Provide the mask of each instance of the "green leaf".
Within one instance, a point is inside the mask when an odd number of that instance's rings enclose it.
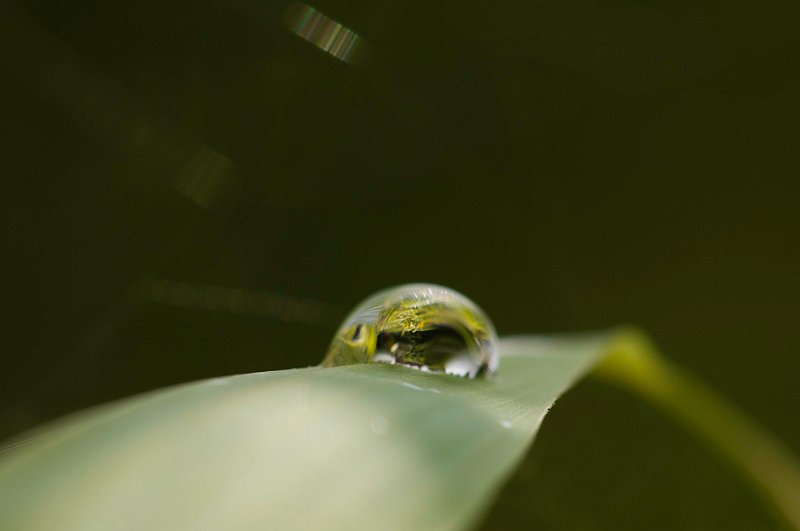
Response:
[[[469,380],[380,364],[303,369],[236,376],[189,384],[136,397],[67,418],[21,445],[14,445],[0,462],[0,529],[58,529],[62,530],[163,529],[464,529],[476,520],[525,452],[554,400],[597,361],[606,342],[606,335],[579,335],[559,338],[509,338],[501,341],[502,362],[499,374],[491,380]]]
[[[648,337],[633,328],[615,335],[607,346],[608,355],[601,358],[594,370],[595,375],[611,383],[628,389],[661,409],[674,420],[695,434],[717,454],[724,459],[749,481],[754,491],[788,528],[800,530],[800,463],[789,448],[745,413],[719,395],[697,378],[662,357]]]
[[[302,369],[219,378],[158,391],[71,416],[0,450],[0,529],[24,530],[339,529],[462,529],[475,525],[530,444],[555,399],[590,369],[604,380],[626,387],[655,404],[698,435],[749,479],[754,489],[789,527],[800,529],[800,474],[796,459],[778,440],[697,380],[662,358],[645,336],[633,329],[608,333],[502,339],[500,372],[490,380],[468,380],[381,364]]]

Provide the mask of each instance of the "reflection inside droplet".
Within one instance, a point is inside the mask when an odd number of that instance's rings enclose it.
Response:
[[[495,372],[498,364],[495,330],[491,322],[478,306],[461,294],[445,287],[427,284],[411,284],[397,287],[377,293],[363,302],[347,317],[334,338],[322,365],[327,367],[372,362],[396,364],[431,372],[441,372],[470,378]]]

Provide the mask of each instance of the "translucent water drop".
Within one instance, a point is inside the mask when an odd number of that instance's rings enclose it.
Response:
[[[491,321],[475,303],[456,291],[440,286],[428,284],[409,284],[381,291],[362,302],[345,320],[336,334],[322,363],[324,367],[375,362],[396,364],[432,372],[440,372],[471,378],[495,372],[498,366],[497,337]]]

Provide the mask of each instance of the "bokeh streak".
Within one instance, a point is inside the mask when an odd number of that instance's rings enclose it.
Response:
[[[177,178],[170,185],[202,208],[214,207],[235,191],[237,178],[233,162],[225,155],[136,102],[123,87],[42,26],[25,12],[6,3],[0,3],[0,71],[19,82],[45,101],[62,111],[83,128],[156,161]]]
[[[139,284],[138,295],[145,302],[161,304],[175,307],[218,311],[236,314],[272,317],[288,322],[299,322],[318,325],[328,325],[337,321],[343,314],[344,310],[335,305],[273,292],[249,290],[209,285],[204,285],[164,279],[146,279]]]
[[[336,58],[346,63],[355,64],[361,62],[366,51],[366,43],[362,37],[308,5],[295,3],[290,5],[286,11],[286,22],[289,29],[295,34]]]

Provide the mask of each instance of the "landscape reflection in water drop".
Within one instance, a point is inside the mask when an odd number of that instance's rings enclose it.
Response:
[[[429,284],[409,284],[382,291],[363,301],[345,320],[337,332],[322,365],[326,367],[374,362],[400,365],[430,372],[437,372],[472,378],[494,373],[498,366],[497,337],[491,321],[478,306],[460,293],[445,287]]]

